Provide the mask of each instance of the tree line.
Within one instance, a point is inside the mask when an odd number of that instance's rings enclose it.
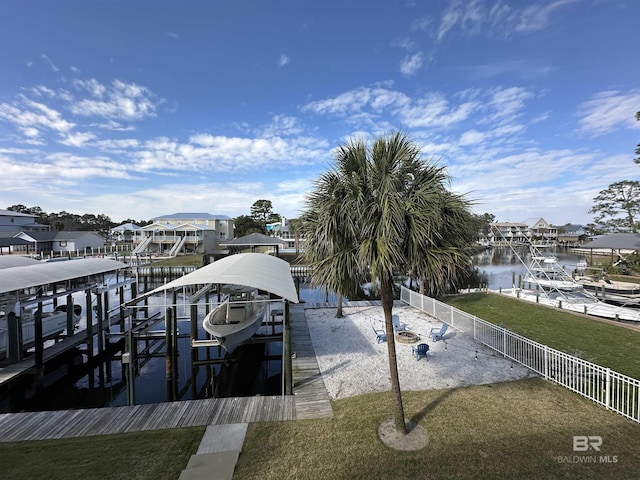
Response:
[[[6,210],[35,216],[37,223],[48,225],[55,231],[95,231],[105,234],[115,227],[122,224],[130,223],[140,226],[150,225],[153,220],[138,220],[130,218],[120,222],[114,222],[109,216],[102,214],[75,214],[64,211],[56,213],[48,213],[38,206],[28,207],[22,204],[8,206]],[[272,201],[264,199],[260,199],[253,203],[249,215],[241,215],[233,219],[237,236],[242,236],[254,233],[267,233],[267,224],[281,222],[282,216],[273,212]]]

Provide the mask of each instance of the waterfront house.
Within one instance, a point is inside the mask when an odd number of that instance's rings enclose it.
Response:
[[[566,224],[560,228],[562,233],[558,233],[558,244],[563,245],[580,245],[588,240],[588,234],[585,227],[581,225],[571,224]]]
[[[133,240],[136,246],[132,253],[138,255],[152,254],[174,256],[182,252],[187,253],[210,254],[224,254],[228,252],[220,244],[233,238],[234,227],[232,218],[222,215],[214,215],[206,213],[176,213],[153,218],[151,224],[140,228],[139,233]]]
[[[493,243],[498,243],[507,241],[514,243],[526,243],[530,241],[531,233],[529,226],[525,223],[513,222],[496,222],[491,225],[491,231],[489,240]]]
[[[105,239],[100,235],[91,231],[34,231],[30,232],[20,232],[15,237],[26,241],[29,245],[17,246],[13,248],[13,253],[18,253],[37,254],[45,256],[49,255],[60,256],[68,254],[81,255],[95,255],[104,253],[105,249]]]
[[[134,242],[134,239],[140,236],[141,226],[131,223],[124,223],[113,228],[109,230],[109,234],[113,240],[121,242]]]
[[[553,243],[557,241],[558,232],[557,228],[548,223],[544,218],[540,218],[531,224],[530,223],[531,238],[534,242]]]
[[[0,210],[0,232],[9,232],[18,233],[22,231],[45,231],[50,230],[50,226],[48,225],[38,223],[34,220],[38,217],[36,215],[28,214],[7,210]]]

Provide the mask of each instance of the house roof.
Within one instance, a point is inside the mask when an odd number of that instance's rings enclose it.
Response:
[[[35,218],[36,216],[37,215],[23,213],[14,211],[0,209],[0,216],[4,216],[23,217],[28,217]]]
[[[207,225],[194,224],[188,223],[184,223],[176,225],[172,225],[159,223],[152,223],[152,224],[141,227],[140,230],[148,231],[152,231],[156,230],[161,231],[169,231],[192,230],[200,230],[215,231],[215,227]]]
[[[21,238],[11,237],[0,237],[0,247],[23,246],[27,245],[31,245],[31,242]]]
[[[98,237],[103,238],[102,236],[95,232],[91,231],[58,231],[54,237],[54,240],[71,240],[79,238],[86,235],[93,235]]]
[[[139,230],[142,228],[141,227],[135,224],[131,223],[126,223],[119,225],[111,229],[111,231],[134,231]]]
[[[56,238],[57,231],[47,230],[49,231],[30,231],[20,232],[18,235],[24,239],[25,236],[31,238],[36,241],[41,242],[48,241],[52,241]]]
[[[640,233],[618,233],[614,234],[605,235],[583,245],[583,248],[598,248],[613,249],[636,250],[640,250]]]
[[[215,215],[207,213],[188,213],[180,212],[182,213],[177,213],[155,217],[154,216],[153,221],[175,219],[183,219],[190,220],[197,219],[220,220],[231,220],[231,218],[227,216],[223,215]]]

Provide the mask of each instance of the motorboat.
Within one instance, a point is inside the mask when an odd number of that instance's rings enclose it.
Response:
[[[5,357],[7,354],[7,347],[9,340],[9,320],[11,316],[15,316],[18,320],[21,327],[21,332],[22,346],[26,349],[32,347],[35,343],[36,330],[35,326],[36,310],[29,310],[20,308],[19,302],[7,302],[0,306],[0,357]],[[63,333],[67,328],[67,306],[64,304],[56,306],[53,310],[47,311],[43,311],[41,314],[43,340],[53,339]],[[74,328],[78,323],[81,317],[82,309],[81,305],[73,305],[73,320]]]
[[[582,285],[577,282],[559,265],[557,257],[541,255],[536,251],[532,251],[531,259],[527,267],[527,272],[523,279],[527,283],[535,285],[540,288],[554,290],[574,291],[583,289]]]
[[[536,246],[529,244],[530,262],[525,262],[515,247],[508,242],[513,252],[520,262],[526,269],[522,285],[514,286],[510,289],[500,289],[499,293],[540,304],[556,307],[583,314],[621,321],[640,322],[640,310],[611,304],[602,301],[588,291],[560,266],[555,256],[542,254]]]
[[[260,327],[265,317],[266,309],[266,296],[259,295],[258,290],[251,287],[236,285],[224,286],[220,291],[226,296],[225,300],[205,316],[202,323],[204,330],[208,333],[230,354],[237,346],[246,341],[254,335]]]

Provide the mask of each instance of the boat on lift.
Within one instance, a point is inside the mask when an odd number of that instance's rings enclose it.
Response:
[[[208,333],[230,354],[237,346],[251,338],[261,326],[265,317],[267,297],[259,294],[257,288],[237,285],[227,285],[220,290],[227,298],[213,310],[205,316],[202,323],[204,330]]]

